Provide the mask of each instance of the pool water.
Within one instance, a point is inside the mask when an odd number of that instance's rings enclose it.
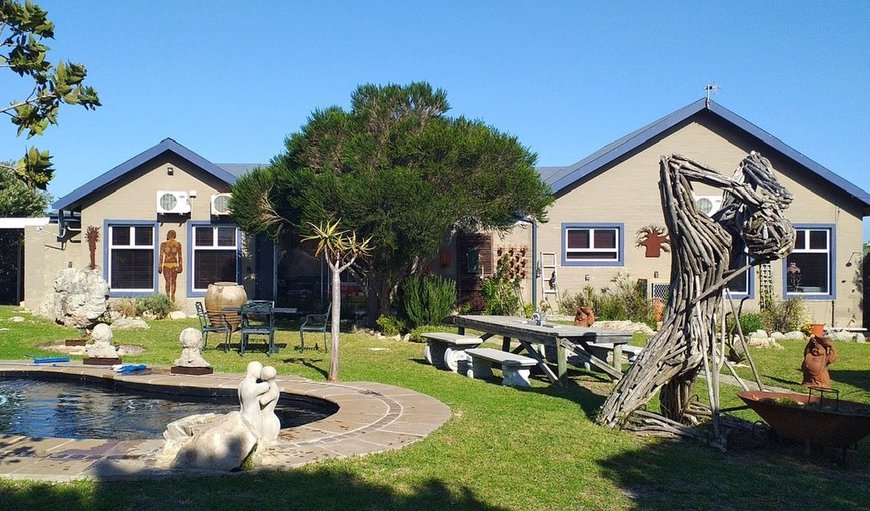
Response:
[[[160,438],[168,423],[190,415],[208,413],[222,414],[240,410],[237,396],[215,397],[197,397],[135,391],[95,382],[28,379],[14,379],[0,376],[0,434],[13,434],[41,438],[47,437],[81,439],[147,439]],[[336,407],[282,396],[276,409],[282,428],[297,426],[323,419],[336,411]]]

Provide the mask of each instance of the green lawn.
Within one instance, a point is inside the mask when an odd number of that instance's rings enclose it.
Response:
[[[870,485],[870,440],[864,440],[842,468],[836,451],[820,451],[806,459],[799,448],[751,441],[726,454],[700,444],[647,439],[597,426],[591,421],[612,383],[594,373],[572,371],[566,387],[551,386],[539,379],[527,392],[434,369],[422,360],[422,345],[347,333],[342,336],[341,381],[374,381],[407,387],[437,398],[451,407],[454,418],[426,439],[400,451],[318,463],[290,472],[248,474],[243,476],[135,482],[90,481],[61,484],[0,481],[0,509],[228,509],[344,509],[365,510],[420,509],[552,510],[572,509],[637,510],[764,509],[867,509]],[[19,359],[52,354],[39,346],[78,335],[6,306],[0,309],[0,337],[0,359]],[[275,364],[280,374],[296,374],[322,382],[329,361],[322,353],[294,351],[299,335],[285,330],[277,340],[289,346],[269,359],[254,346],[246,356],[209,349],[204,355],[220,371],[241,372],[251,359]],[[180,353],[177,334],[196,320],[151,322],[151,330],[116,332],[115,343],[142,345],[146,352],[123,360],[169,366]],[[870,403],[870,345],[838,344],[840,359],[830,371],[843,398]],[[786,342],[784,350],[753,350],[752,354],[766,383],[798,389],[803,342]],[[736,388],[723,387],[726,405],[737,404]],[[23,323],[11,323],[8,318],[17,314],[26,318]]]

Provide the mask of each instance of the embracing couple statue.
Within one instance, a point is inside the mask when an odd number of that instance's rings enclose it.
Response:
[[[269,443],[276,441],[280,430],[280,420],[274,412],[280,395],[280,391],[276,382],[276,369],[271,366],[263,366],[259,361],[253,361],[248,364],[246,374],[239,387],[238,392],[241,405],[241,414],[256,436],[262,441]]]
[[[241,406],[240,410],[224,414],[209,413],[189,416],[170,423],[164,433],[166,441],[161,458],[170,468],[198,468],[214,470],[236,470],[245,466],[249,459],[255,466],[263,451],[276,442],[282,425],[274,412],[280,396],[275,367],[263,365],[259,362],[253,361],[248,364],[246,373],[237,390]]]

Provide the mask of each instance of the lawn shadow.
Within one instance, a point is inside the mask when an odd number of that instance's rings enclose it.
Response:
[[[234,477],[190,478],[174,478],[169,480],[119,481],[112,482],[96,480],[92,491],[76,485],[62,485],[43,483],[21,486],[0,483],[0,500],[4,509],[63,509],[67,511],[82,509],[174,509],[183,501],[185,511],[228,509],[337,510],[353,509],[404,510],[433,509],[503,511],[509,509],[482,500],[472,489],[458,482],[431,478],[418,482],[411,477],[400,493],[387,485],[365,480],[346,470],[323,467],[309,470],[266,471],[249,474],[238,474]]]
[[[281,359],[281,362],[288,364],[300,364],[321,374],[324,378],[328,378],[328,372],[327,370],[316,365],[314,362],[321,362],[324,360],[322,358],[314,359],[308,358],[299,356],[301,357],[290,357]]]
[[[567,375],[563,379],[562,385],[552,382],[542,374],[533,378],[547,384],[543,387],[533,387],[522,389],[525,391],[564,399],[580,406],[584,413],[593,422],[608,394],[600,392],[609,390],[610,379],[605,376],[590,372],[569,369]],[[605,386],[609,389],[601,389],[597,392],[591,389]]]
[[[598,461],[602,475],[619,487],[621,493],[629,497],[633,505],[627,509],[668,511],[710,509],[742,509],[765,510],[800,509],[866,509],[866,487],[870,480],[866,472],[866,461],[852,460],[844,469],[838,465],[836,453],[820,452],[809,458],[803,455],[803,445],[795,443],[770,442],[765,438],[746,433],[729,436],[729,451],[724,453],[695,441],[658,439],[640,443],[635,447]],[[740,441],[736,435],[753,436],[748,440]]]
[[[829,367],[829,372],[832,380],[835,382],[847,384],[857,388],[864,392],[870,391],[870,371],[866,370],[840,370]]]

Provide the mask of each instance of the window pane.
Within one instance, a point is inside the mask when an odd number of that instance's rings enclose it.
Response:
[[[112,244],[115,245],[130,246],[130,228],[125,226],[111,226],[112,234]]]
[[[823,250],[827,250],[828,246],[827,239],[827,231],[815,230],[813,231],[809,231],[809,248],[812,249]]]
[[[805,238],[807,230],[796,229],[796,235],[794,249],[799,250],[806,248],[806,243]]]
[[[195,246],[204,246],[209,247],[214,246],[213,237],[213,229],[210,227],[194,227]]]
[[[199,289],[207,288],[209,284],[222,281],[229,281],[234,282],[236,279],[236,250],[202,250],[196,252],[195,256],[194,281],[194,288]]]
[[[110,254],[111,262],[111,280],[110,285],[113,290],[132,289],[153,289],[154,264],[154,249],[113,249]]]
[[[227,247],[236,247],[236,229],[233,227],[217,227],[218,235],[218,246]]]
[[[601,249],[606,248],[616,248],[616,229],[595,229],[594,234],[595,248]]]
[[[153,246],[153,228],[150,226],[138,226],[134,227],[135,235],[135,246]]]
[[[566,253],[566,259],[571,260],[617,260],[617,253],[610,251],[586,251],[582,252],[570,252]]]
[[[830,292],[828,273],[829,263],[827,253],[792,253],[787,260],[787,269],[797,269],[801,271],[787,271],[787,288],[789,292],[800,293],[821,293],[826,294]]]
[[[590,233],[588,229],[569,229],[567,232],[567,247],[570,249],[581,249],[590,248]]]
[[[748,269],[743,271],[743,272],[728,283],[727,286],[731,293],[738,294],[748,294],[748,279],[750,274]]]

